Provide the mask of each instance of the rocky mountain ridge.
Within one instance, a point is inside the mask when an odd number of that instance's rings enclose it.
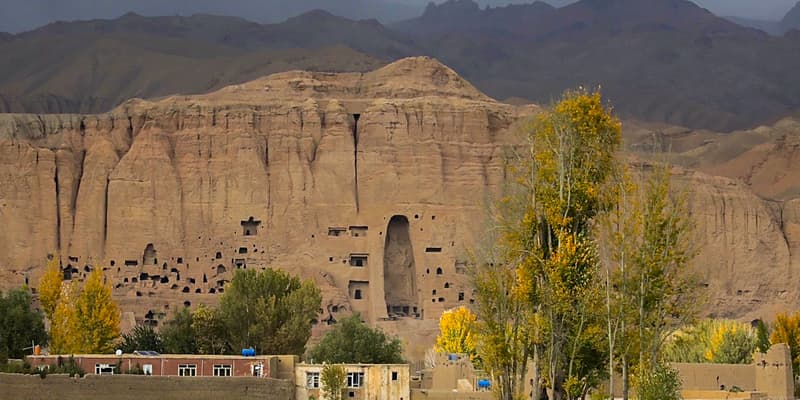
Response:
[[[0,58],[0,112],[89,113],[106,112],[132,96],[149,98],[178,93],[202,93],[291,69],[363,72],[407,56],[428,55],[440,59],[493,98],[521,98],[544,105],[564,90],[578,86],[602,87],[623,117],[726,132],[774,122],[797,110],[800,104],[794,71],[800,66],[799,43],[791,33],[778,38],[731,23],[685,0],[583,0],[558,9],[541,2],[481,9],[471,0],[452,0],[428,7],[425,15],[386,27],[374,20],[352,20],[320,11],[307,13],[278,24],[264,25],[230,17],[199,15],[188,17],[145,17],[131,13],[117,19],[52,24],[38,30],[0,38],[0,52],[8,56]]]

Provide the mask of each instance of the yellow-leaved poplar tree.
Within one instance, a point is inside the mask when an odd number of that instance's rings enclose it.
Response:
[[[600,93],[579,89],[566,92],[552,109],[542,113],[525,128],[527,143],[517,149],[517,159],[511,162],[505,196],[495,205],[494,226],[488,230],[497,236],[488,259],[480,260],[475,278],[479,337],[479,353],[486,369],[493,377],[498,397],[505,400],[524,397],[529,364],[533,367],[534,396],[540,395],[540,384],[546,384],[551,398],[584,398],[591,387],[598,384],[604,357],[600,344],[601,305],[600,288],[595,278],[599,275],[597,250],[592,221],[613,206],[617,198],[612,181],[619,166],[615,157],[621,142],[621,123],[603,103]]]
[[[439,320],[440,332],[436,344],[436,351],[440,353],[450,353],[469,354],[472,359],[476,354],[476,347],[475,326],[477,318],[470,310],[463,306],[443,312]]]
[[[120,312],[118,307],[111,297],[111,289],[105,281],[102,270],[94,269],[81,289],[75,284],[63,284],[52,316],[50,333],[51,339],[51,354],[98,353],[108,353],[114,350],[114,345],[120,334]]]
[[[54,256],[48,263],[38,285],[39,300],[44,314],[51,322],[62,291],[63,274],[60,269],[59,264],[58,257]]]
[[[790,349],[794,373],[796,378],[800,373],[800,311],[792,315],[781,313],[777,315],[769,341],[773,344],[783,343],[788,345]]]
[[[73,284],[67,283],[61,286],[61,290],[58,296],[58,301],[55,305],[53,313],[50,317],[50,354],[71,354],[80,352],[78,337],[78,326],[73,305],[77,292],[76,288]]]
[[[89,276],[82,290],[75,303],[75,316],[79,329],[78,335],[81,341],[80,350],[85,353],[106,353],[114,350],[114,344],[120,335],[120,312],[118,307],[111,297],[111,288],[105,281],[101,268],[95,268]]]

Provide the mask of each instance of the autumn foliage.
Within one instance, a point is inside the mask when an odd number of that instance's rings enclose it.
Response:
[[[82,286],[72,282],[63,282],[56,260],[49,262],[46,271],[39,285],[41,304],[51,324],[50,331],[51,340],[50,352],[56,354],[97,353],[108,353],[114,350],[114,346],[120,334],[120,310],[111,297],[111,288],[105,281],[102,270],[95,268]]]
[[[436,347],[437,352],[442,353],[447,353],[468,354],[474,359],[476,352],[476,337],[475,326],[477,318],[470,310],[462,306],[457,308],[446,311],[441,315],[439,325],[440,329],[440,333],[437,338]]]

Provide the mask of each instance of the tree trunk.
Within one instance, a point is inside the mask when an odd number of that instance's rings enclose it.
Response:
[[[627,357],[623,357],[622,362],[622,396],[623,400],[628,400],[629,394],[629,379],[628,362]]]
[[[533,376],[531,384],[531,400],[541,400],[541,381],[540,377],[541,371],[539,365],[539,347],[535,345],[534,347],[533,362]]]

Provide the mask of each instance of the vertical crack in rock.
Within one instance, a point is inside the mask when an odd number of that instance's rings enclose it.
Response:
[[[356,213],[360,212],[359,211],[359,200],[358,177],[358,123],[360,118],[360,114],[355,113],[357,114],[353,114],[353,126],[352,130],[354,150],[353,156],[354,162],[354,197],[355,201]]]
[[[58,157],[54,157],[54,173],[55,195],[56,217],[56,245],[57,249],[61,254],[61,219],[60,200],[59,177],[59,172],[57,158]]]
[[[72,215],[72,231],[74,232],[75,227],[76,213],[77,206],[79,193],[82,181],[83,178],[86,154],[86,150],[85,149],[80,152],[80,160],[79,167],[76,180],[74,184],[74,189],[72,195],[71,201],[70,208]]]
[[[785,203],[781,202],[775,202],[778,208],[779,214],[779,229],[782,237],[786,246],[789,256],[790,260],[792,256],[792,251],[790,243],[788,236],[786,232],[784,210]]]
[[[133,129],[132,116],[129,115],[127,118],[128,120],[127,134],[130,141],[130,143],[132,143],[133,135]]]
[[[107,175],[104,193],[103,218],[103,242],[101,248],[103,252],[103,256],[105,256],[105,249],[107,240],[108,232],[109,198],[110,179]]]

